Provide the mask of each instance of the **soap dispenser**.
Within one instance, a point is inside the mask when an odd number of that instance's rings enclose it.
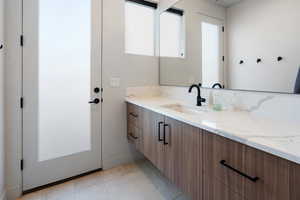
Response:
[[[222,111],[223,109],[222,103],[220,101],[221,97],[220,99],[220,95],[217,91],[215,94],[214,92],[213,98],[213,102],[212,109],[215,111]]]

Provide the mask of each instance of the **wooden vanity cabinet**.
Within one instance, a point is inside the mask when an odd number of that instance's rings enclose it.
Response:
[[[139,107],[132,104],[127,104],[127,137],[130,142],[134,144],[137,149],[141,152],[143,152],[143,138],[142,132],[143,132],[142,128],[143,116],[143,109]]]
[[[299,165],[278,157],[239,143],[205,131],[204,138],[204,176],[204,199],[211,200],[209,199],[217,200],[211,197],[215,191],[234,197],[229,197],[235,200],[235,196],[240,196],[244,199],[249,200],[293,200],[300,199],[300,194],[294,187],[295,183],[300,182]],[[222,164],[221,161],[225,161],[226,162]]]
[[[248,199],[267,200],[265,199],[280,200],[285,199],[289,200],[293,200],[300,199],[299,191],[297,197],[298,198],[293,198],[293,194],[297,193],[295,190],[293,193],[292,189],[294,184],[293,179],[297,181],[293,175],[293,163],[284,159],[272,155],[247,146],[245,147],[244,162],[244,171],[251,176],[256,176],[260,179],[256,182],[250,181],[248,179],[244,179],[244,187],[245,197]],[[299,180],[299,174],[298,176],[298,182]]]
[[[219,136],[208,132],[204,130],[204,141],[203,143],[204,147],[203,149],[204,153],[203,158],[204,156],[204,173],[207,178],[216,181],[220,182],[224,185],[228,187],[232,191],[241,194],[243,193],[243,177],[238,174],[232,170],[230,170],[222,165],[220,161],[226,161],[224,163],[232,166],[239,171],[243,171],[243,159],[244,145],[240,144]]]
[[[202,137],[201,130],[197,128],[192,126],[173,119],[171,118],[165,117],[166,135],[166,140],[168,144],[164,145],[164,150],[165,162],[163,172],[166,176],[184,192],[193,199],[202,200],[202,184],[203,180],[202,171]]]
[[[159,139],[159,129],[161,129],[163,125],[164,120],[164,116],[161,115],[154,112],[143,109],[143,119],[142,123],[143,135],[143,145],[144,153],[145,157],[149,159],[152,163],[160,169],[163,168],[160,166],[161,161],[163,160],[162,155],[162,144],[158,141]]]
[[[199,129],[183,123],[148,110],[144,109],[143,112],[143,143],[144,155],[172,182],[180,188],[193,199],[202,200],[202,194],[202,136]]]
[[[203,130],[143,108],[128,104],[128,110],[127,114],[128,120],[128,139],[134,143],[139,151],[143,153],[168,179],[179,187],[184,192],[194,200],[300,200],[300,165],[245,145],[226,138]]]
[[[232,190],[228,187],[222,182],[208,175],[204,175],[203,184],[203,200],[245,200],[244,196]]]
[[[290,191],[290,200],[296,200],[300,199],[300,169],[300,165],[298,164],[292,163],[290,166]]]

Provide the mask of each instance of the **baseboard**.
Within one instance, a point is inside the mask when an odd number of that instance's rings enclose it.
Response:
[[[3,193],[0,193],[0,200],[7,200],[6,195],[6,191],[5,190],[1,192]]]

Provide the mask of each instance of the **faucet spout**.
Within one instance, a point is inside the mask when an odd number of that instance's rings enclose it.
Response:
[[[194,84],[192,85],[191,85],[189,89],[189,93],[191,93],[194,87],[195,88],[197,89],[197,106],[202,106],[202,103],[206,102],[206,99],[201,97],[201,90],[199,85]]]
[[[189,89],[189,93],[191,93],[194,87],[195,89],[196,87],[198,94],[197,92],[198,96],[199,96],[201,92],[200,89],[199,85],[194,84],[192,85],[191,85]]]

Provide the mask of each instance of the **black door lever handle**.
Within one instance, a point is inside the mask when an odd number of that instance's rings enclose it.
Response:
[[[100,102],[99,98],[95,98],[94,100],[90,101],[89,100],[89,104],[99,104]]]

